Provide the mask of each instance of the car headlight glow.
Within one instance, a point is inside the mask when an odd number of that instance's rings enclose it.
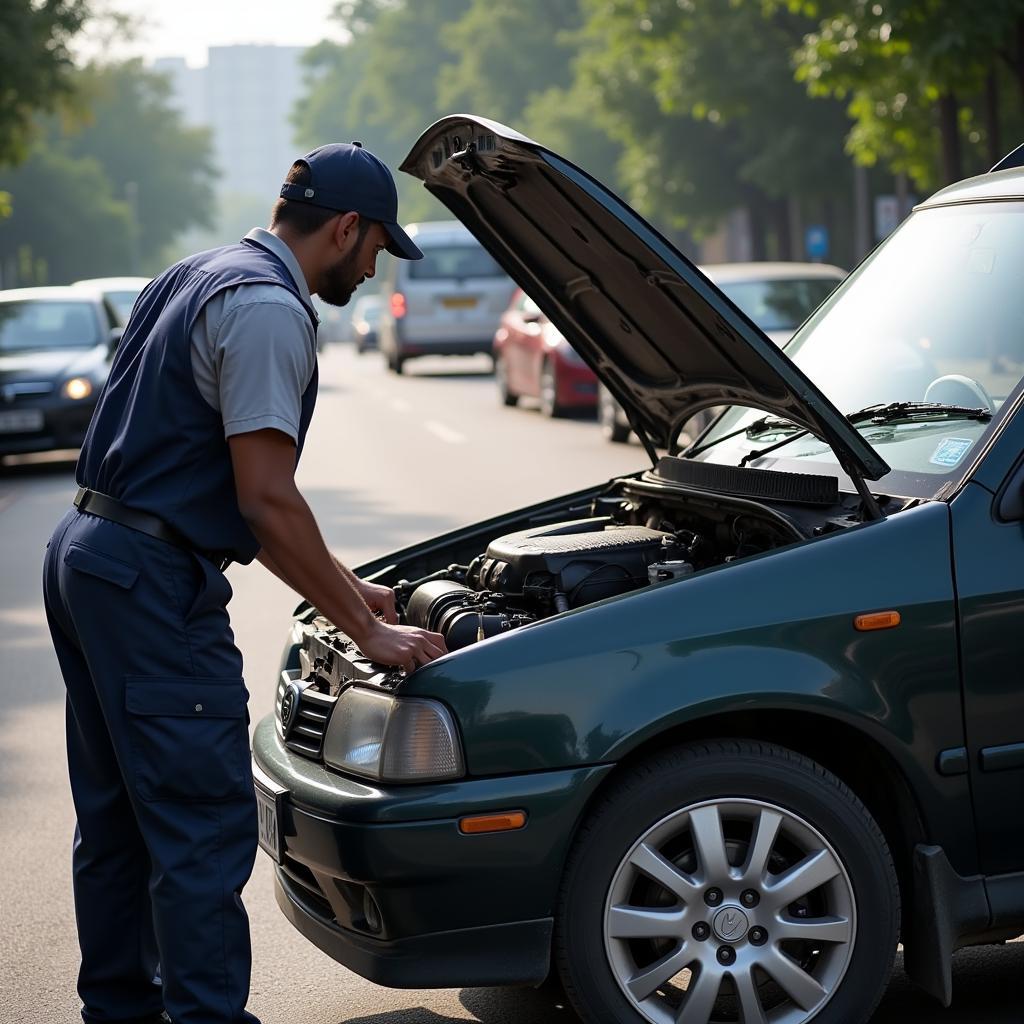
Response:
[[[408,782],[459,778],[465,773],[461,742],[453,719],[447,708],[439,702],[424,698],[404,698],[352,685],[342,692],[331,715],[324,742],[324,762],[330,766],[379,781]]]
[[[88,378],[82,377],[76,377],[66,381],[62,388],[62,395],[73,400],[81,400],[90,396],[93,391],[93,384]]]

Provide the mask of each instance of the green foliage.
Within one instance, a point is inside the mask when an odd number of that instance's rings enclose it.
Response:
[[[167,81],[132,61],[121,64],[91,65],[76,72],[73,79],[84,114],[72,125],[51,117],[39,125],[39,139],[20,168],[0,172],[0,188],[11,194],[12,216],[0,224],[0,261],[8,261],[26,246],[46,264],[52,284],[77,277],[159,270],[164,250],[174,237],[191,225],[208,223],[213,206],[212,168],[207,131],[184,127],[178,114],[169,104]]]
[[[36,143],[25,162],[0,174],[0,186],[12,196],[10,216],[0,224],[0,265],[4,286],[66,283],[81,277],[117,275],[127,272],[131,257],[135,228],[129,203],[113,198],[103,167],[93,158],[75,158],[43,143]]]
[[[855,124],[846,146],[859,162],[869,165],[881,161],[894,170],[907,172],[922,189],[930,189],[970,172],[982,170],[990,161],[985,145],[999,128],[997,120],[984,114],[982,95],[998,84],[996,62],[1001,56],[1008,72],[1014,72],[1024,55],[1006,41],[1024,38],[1024,4],[1019,0],[986,0],[981,5],[952,0],[835,0],[801,5],[819,13],[820,23],[797,50],[797,75],[812,95],[834,96],[847,101]],[[960,148],[965,141],[968,147],[964,158]]]
[[[68,48],[69,41],[81,28],[89,12],[88,0],[4,0],[0,5],[0,166],[13,163],[25,156],[31,141],[37,112],[52,110],[59,101],[69,95],[72,64]]]

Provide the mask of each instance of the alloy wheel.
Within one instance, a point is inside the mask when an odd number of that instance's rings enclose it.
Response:
[[[631,847],[613,875],[603,914],[605,950],[617,984],[638,1015],[652,1024],[802,1024],[811,1020],[838,989],[852,957],[856,932],[856,906],[850,877],[831,845],[817,829],[793,811],[760,800],[724,799],[703,802],[678,810],[652,826]]]

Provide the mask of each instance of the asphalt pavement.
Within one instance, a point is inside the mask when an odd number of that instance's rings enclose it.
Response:
[[[348,348],[330,348],[322,355],[320,400],[297,476],[331,550],[349,565],[448,529],[643,468],[647,458],[639,445],[605,444],[594,421],[583,419],[548,422],[534,409],[500,407],[487,358],[413,360],[402,378],[388,374],[375,353],[358,358]],[[70,878],[70,849],[74,818],[67,786],[63,736],[63,689],[41,607],[40,568],[46,539],[74,495],[73,463],[65,455],[0,469],[0,1023],[7,1024],[72,1024],[80,1020],[75,987],[77,956]],[[281,916],[273,899],[270,860],[261,853],[245,898],[252,922],[254,957],[251,1008],[267,1024],[435,1024],[470,1020],[486,1024],[552,1024],[577,1020],[554,984],[537,990],[398,991],[379,988],[347,971],[300,937]],[[1024,1018],[1019,979],[1024,969],[1024,943],[960,951],[954,962],[954,1007],[945,1011],[911,986],[898,966],[874,1023],[886,1024],[1019,1024]],[[231,609],[237,640],[244,656],[254,722],[271,709],[276,668],[296,595],[259,566],[230,568],[235,595]]]

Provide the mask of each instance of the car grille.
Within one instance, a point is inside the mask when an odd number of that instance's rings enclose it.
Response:
[[[299,681],[298,685],[302,687],[297,710],[293,715],[294,720],[286,736],[282,716],[282,711],[285,694],[291,681],[284,672],[278,687],[275,710],[278,730],[288,748],[307,757],[318,760],[322,758],[323,741],[330,715],[337,698],[320,692],[311,683]]]

